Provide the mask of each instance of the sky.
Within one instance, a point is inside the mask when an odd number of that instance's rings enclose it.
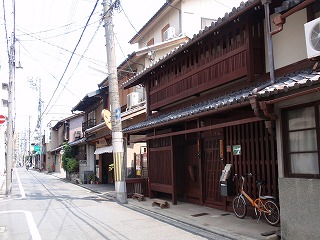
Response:
[[[75,106],[89,93],[97,89],[99,84],[107,77],[107,58],[103,22],[101,22],[101,15],[103,11],[102,0],[96,6],[96,0],[4,0],[1,7],[0,22],[0,79],[5,82],[9,78],[8,55],[7,47],[11,45],[12,33],[15,32],[15,53],[16,65],[23,67],[15,69],[15,129],[19,132],[28,130],[29,126],[32,133],[36,126],[38,117],[38,100],[41,92],[42,130],[52,120],[60,120],[71,115],[71,109]],[[113,16],[117,65],[125,60],[126,56],[136,50],[136,46],[131,46],[128,42],[159,9],[164,4],[166,0],[120,0],[122,9],[115,10]],[[217,4],[225,6],[225,12],[230,12],[233,7],[238,7],[241,0],[216,0]],[[220,16],[213,16],[212,18],[224,17],[222,12]],[[13,27],[14,15],[15,17],[15,31]],[[13,2],[15,2],[15,11],[13,11]]]

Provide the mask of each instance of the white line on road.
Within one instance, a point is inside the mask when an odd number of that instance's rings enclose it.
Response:
[[[5,213],[24,213],[26,217],[30,232],[33,240],[41,240],[41,237],[38,230],[33,218],[32,213],[28,211],[17,210],[14,210],[10,211],[6,211],[0,212],[0,214]]]
[[[17,170],[15,167],[15,172],[19,186],[20,191],[22,198],[26,198],[25,192],[20,180],[20,178]]]

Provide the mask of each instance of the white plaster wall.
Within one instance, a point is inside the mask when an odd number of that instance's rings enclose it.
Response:
[[[138,154],[143,153],[141,149],[142,147],[146,147],[146,143],[142,142],[140,143],[131,143],[130,145],[126,145],[126,164],[127,168],[129,168],[133,167],[132,163],[134,159],[134,154]],[[145,137],[143,136],[130,136],[131,139]]]
[[[307,14],[305,8],[287,18],[282,31],[272,36],[274,59],[275,70],[277,69],[299,61],[307,58],[306,46],[304,29],[304,25],[307,21]],[[269,70],[269,65],[268,52],[267,41],[265,38],[265,44],[266,54],[265,52],[266,60],[266,69]],[[271,31],[275,30],[276,28],[272,21],[276,15],[274,14],[270,17],[271,25]]]
[[[201,29],[201,17],[212,19],[217,19],[224,16],[226,12],[231,12],[224,5],[211,0],[182,0],[176,5],[174,5],[175,8],[171,7],[171,9],[163,16],[159,17],[160,21],[146,34],[142,36],[145,42],[145,43],[142,40],[138,41],[138,49],[143,48],[147,46],[144,44],[154,37],[154,44],[162,42],[162,37],[161,30],[169,23],[171,27],[175,27],[175,32],[177,36],[179,33],[179,13],[178,9],[180,9],[182,14],[181,18],[182,22],[182,33],[184,33],[191,38],[194,34],[198,34]],[[231,7],[237,7],[240,5],[238,4]]]

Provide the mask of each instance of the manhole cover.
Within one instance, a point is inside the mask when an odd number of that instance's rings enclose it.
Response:
[[[0,233],[4,233],[5,231],[5,226],[0,226]]]
[[[201,213],[197,214],[191,215],[193,217],[197,217],[201,216],[208,215],[208,213]]]

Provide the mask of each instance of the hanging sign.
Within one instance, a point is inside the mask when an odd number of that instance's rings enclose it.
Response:
[[[111,118],[111,114],[109,110],[105,109],[103,109],[101,113],[102,117],[103,117],[107,127],[111,130],[112,130]]]

